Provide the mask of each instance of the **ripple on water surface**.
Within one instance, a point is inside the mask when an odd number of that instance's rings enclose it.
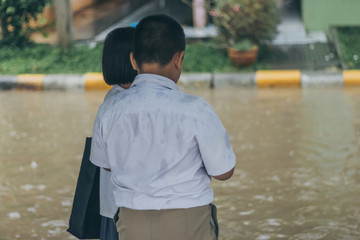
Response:
[[[221,239],[228,240],[255,239],[360,239],[360,190],[357,186],[360,182],[360,89],[218,89],[214,90],[186,90],[191,93],[203,96],[215,109],[229,133],[232,145],[237,157],[237,168],[232,180],[224,182],[216,181],[211,182],[215,193],[215,203],[218,207]],[[5,169],[0,176],[0,216],[0,232],[3,240],[24,239],[52,239],[56,240],[73,239],[66,231],[78,172],[86,136],[91,136],[92,126],[97,110],[106,92],[9,92],[0,92],[0,168]]]

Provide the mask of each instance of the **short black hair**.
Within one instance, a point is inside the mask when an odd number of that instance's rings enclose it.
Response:
[[[113,30],[107,35],[104,43],[102,59],[102,66],[103,74],[105,82],[109,85],[119,84],[125,84],[132,83],[137,73],[132,67],[130,60],[130,54],[132,50],[133,35],[135,29],[130,27],[124,28],[117,28]]]
[[[185,50],[185,37],[184,30],[178,22],[167,15],[159,14],[157,15],[153,15],[143,18],[136,27],[134,35],[134,58],[138,66],[141,68],[143,63],[157,63],[161,66],[168,64],[176,53]]]

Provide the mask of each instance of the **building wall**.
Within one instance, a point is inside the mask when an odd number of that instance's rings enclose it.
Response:
[[[330,26],[334,26],[355,25],[360,26],[360,16],[359,12],[360,8],[360,0],[302,0],[302,15],[303,21],[307,30],[320,30],[325,31],[327,34]]]
[[[73,12],[76,12],[84,8],[92,5],[98,3],[96,2],[101,2],[101,0],[70,0],[71,6]],[[105,0],[102,1],[105,2]]]
[[[43,13],[38,17],[46,19],[46,22],[41,23],[41,21],[36,22],[32,21],[31,21],[30,25],[34,27],[37,26],[39,27],[53,23],[56,19],[54,4],[50,4],[49,6],[45,7]],[[103,1],[108,1],[106,0],[70,0],[71,8],[72,12],[74,13],[82,9],[90,6],[98,2]]]

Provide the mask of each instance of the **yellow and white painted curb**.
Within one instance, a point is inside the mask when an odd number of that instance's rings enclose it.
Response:
[[[345,70],[344,72],[343,70],[343,74],[344,84],[346,86],[360,86],[360,70]]]
[[[35,90],[39,90],[43,89],[44,79],[45,74],[22,74],[17,76],[17,83],[19,88],[26,88],[30,87]]]
[[[253,73],[183,73],[180,78],[179,82],[179,86],[190,87],[213,87],[217,88],[228,87],[256,87],[260,88],[295,87],[331,86],[360,86],[360,70],[348,70],[333,72],[329,72],[315,71],[311,72],[296,70],[259,70]],[[45,90],[69,90],[73,89],[84,90],[105,90],[111,88],[104,81],[102,73],[87,73],[85,74],[52,74],[48,75],[42,74],[24,74],[13,76],[0,75],[0,89],[22,89]]]
[[[84,76],[84,86],[85,90],[96,90],[109,89],[112,87],[105,83],[102,73],[86,73]]]
[[[255,75],[256,81],[256,85],[259,87],[300,87],[301,85],[301,72],[298,70],[258,70]]]

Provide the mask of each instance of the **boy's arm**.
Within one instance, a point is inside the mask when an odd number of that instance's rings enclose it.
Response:
[[[216,176],[211,176],[214,178],[218,180],[224,181],[230,179],[232,176],[234,172],[235,167],[233,168],[229,171],[223,174]]]
[[[201,118],[201,121],[197,122],[197,126],[198,131],[196,137],[199,148],[200,153],[207,172],[210,176],[218,180],[224,181],[232,177],[234,170],[236,162],[236,157],[231,146],[230,137],[220,120],[217,116],[213,109],[209,106],[207,114]]]

